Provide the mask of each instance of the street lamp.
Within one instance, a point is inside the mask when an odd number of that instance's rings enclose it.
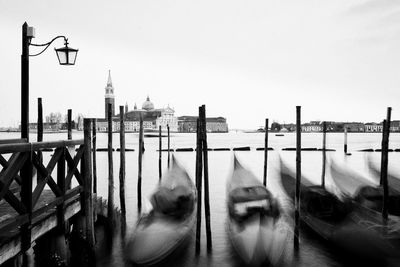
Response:
[[[35,36],[35,30],[33,27],[29,27],[27,23],[25,22],[22,27],[22,44],[21,67],[21,138],[26,138],[29,142],[29,57],[37,56],[41,54],[56,40],[60,38],[64,38],[64,47],[59,48],[55,49],[60,65],[74,65],[76,60],[78,49],[74,49],[68,46],[68,39],[64,36],[58,36],[54,38],[49,42],[42,44],[32,44],[31,41]],[[45,47],[42,51],[36,54],[30,55],[29,52],[29,45],[39,47]]]

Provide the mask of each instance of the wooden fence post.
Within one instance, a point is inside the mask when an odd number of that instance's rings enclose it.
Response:
[[[267,173],[268,155],[268,130],[269,120],[270,119],[266,118],[265,123],[265,138],[264,155],[264,164],[263,181],[263,185],[266,186],[267,182]]]
[[[161,124],[159,127],[159,160],[158,164],[159,170],[159,181],[161,181],[162,175],[162,137]]]
[[[323,123],[323,139],[322,146],[323,144],[322,151],[322,170],[321,181],[321,185],[324,189],[325,187],[325,181],[326,157],[326,122],[325,120]]]
[[[42,98],[38,98],[38,114],[37,131],[37,140],[38,142],[42,142],[43,140],[43,113],[42,102]]]
[[[112,124],[113,126],[112,108],[113,110],[112,105],[110,102],[108,105],[108,160],[108,202],[107,217],[110,225],[113,230],[114,226],[114,211],[113,213],[114,207],[114,186],[113,165],[113,148],[112,139],[113,131]]]
[[[348,131],[347,127],[344,127],[344,153],[347,154],[347,135]]]
[[[89,249],[92,255],[94,254],[95,236],[93,214],[93,207],[92,184],[92,177],[91,172],[92,168],[91,163],[91,145],[92,141],[91,134],[91,119],[84,119],[84,145],[85,149],[81,163],[83,166],[83,176],[84,198],[84,212],[86,224],[86,231],[85,235],[89,246]]]
[[[43,140],[43,113],[42,102],[42,98],[38,98],[38,112],[37,131],[37,140],[38,142],[42,142]],[[41,150],[37,151],[39,162],[42,163],[43,161],[43,155]],[[39,175],[38,173],[37,175]]]
[[[167,125],[168,144],[168,155],[167,164],[169,170],[170,167],[170,128],[168,124]]]
[[[120,187],[120,202],[122,217],[124,218],[126,217],[125,198],[125,177],[126,173],[125,166],[125,134],[124,113],[124,106],[120,106],[120,171],[119,175]]]
[[[389,197],[388,182],[387,175],[388,177],[388,159],[389,137],[390,130],[391,112],[391,107],[387,107],[387,115],[386,120],[383,121],[383,135],[382,146],[381,169],[381,183],[383,187],[383,203],[382,216],[385,221],[388,219],[388,201]]]
[[[140,120],[139,137],[139,143],[138,162],[138,179],[137,192],[137,196],[138,210],[140,214],[142,206],[141,198],[141,194],[142,174],[142,166],[143,146],[143,120],[142,116],[140,116]]]
[[[300,202],[301,168],[301,106],[296,106],[296,178],[295,201],[295,218],[294,241],[294,246],[296,250],[299,248],[299,236],[300,214]]]
[[[67,113],[68,123],[67,128],[68,126],[68,140],[72,140],[72,109],[68,109]]]
[[[96,194],[97,194],[97,159],[96,154],[97,132],[97,119],[93,119],[92,122],[92,144],[93,144],[92,148],[92,152],[93,170],[93,193]]]
[[[202,204],[201,206],[202,197],[201,199],[202,193],[202,152],[201,131],[201,122],[199,118],[197,119],[196,150],[196,177],[197,199],[197,212],[196,233],[196,255],[198,255],[200,251],[201,237],[201,210]]]
[[[202,129],[201,134],[202,132],[202,144],[203,156],[204,178],[204,202],[206,225],[207,247],[207,251],[210,252],[212,248],[211,224],[210,219],[210,210],[209,197],[208,162],[208,152],[207,139],[206,116],[206,112],[205,105],[202,105],[199,110],[200,112],[200,116]]]

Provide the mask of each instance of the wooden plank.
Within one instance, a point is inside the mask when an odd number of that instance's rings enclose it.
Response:
[[[23,152],[32,151],[30,150],[36,151],[41,149],[50,148],[65,147],[70,146],[81,145],[84,143],[82,138],[78,140],[68,140],[52,141],[42,142],[22,143],[4,144],[0,144],[0,154],[8,153]]]
[[[9,187],[13,179],[18,172],[24,166],[25,162],[28,157],[27,153],[14,153],[10,159],[10,163],[8,168],[4,170],[4,168],[0,173],[0,199],[2,199],[8,190]]]
[[[7,168],[9,165],[8,161],[1,155],[0,156],[0,165],[4,166],[3,167],[3,168]],[[18,174],[15,176],[15,180],[16,180],[18,184],[21,184],[21,178]]]
[[[65,181],[66,179],[66,187],[69,188],[71,184],[71,181],[74,174],[79,184],[82,185],[83,183],[83,179],[77,167],[81,159],[84,152],[84,146],[81,145],[77,153],[73,159],[69,153],[68,151],[66,154],[66,159],[69,169]]]
[[[44,178],[43,180],[39,182],[34,190],[32,199],[33,207],[34,208],[46,184],[48,183],[49,179],[51,179],[54,181],[51,175],[52,172],[56,164],[59,160],[63,153],[63,148],[57,148],[53,156],[49,162],[46,168],[39,162],[39,158],[34,154],[33,155],[33,162],[38,171]]]
[[[17,198],[9,189],[4,197],[4,198],[19,214],[23,214],[27,212],[27,210],[26,208],[18,198]]]
[[[4,139],[0,140],[0,144],[12,144],[23,143],[27,143],[27,139],[25,138],[19,138],[17,139]]]

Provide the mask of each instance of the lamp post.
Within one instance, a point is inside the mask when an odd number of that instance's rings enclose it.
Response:
[[[33,27],[29,27],[27,23],[25,22],[22,27],[22,44],[21,67],[21,138],[26,138],[29,142],[29,57],[37,56],[41,54],[56,40],[60,38],[64,38],[64,47],[59,48],[55,49],[60,65],[74,65],[76,58],[78,50],[68,47],[68,39],[64,36],[58,36],[52,39],[50,42],[42,44],[32,44],[31,41],[35,36],[35,30]],[[29,52],[29,46],[44,47],[42,51],[36,54],[30,55]]]

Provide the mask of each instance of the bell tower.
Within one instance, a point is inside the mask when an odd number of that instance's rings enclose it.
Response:
[[[105,88],[105,117],[107,120],[108,110],[108,104],[111,103],[112,107],[111,106],[112,112],[112,116],[115,116],[115,102],[114,89],[112,83],[111,77],[110,70],[109,71],[107,85]]]

